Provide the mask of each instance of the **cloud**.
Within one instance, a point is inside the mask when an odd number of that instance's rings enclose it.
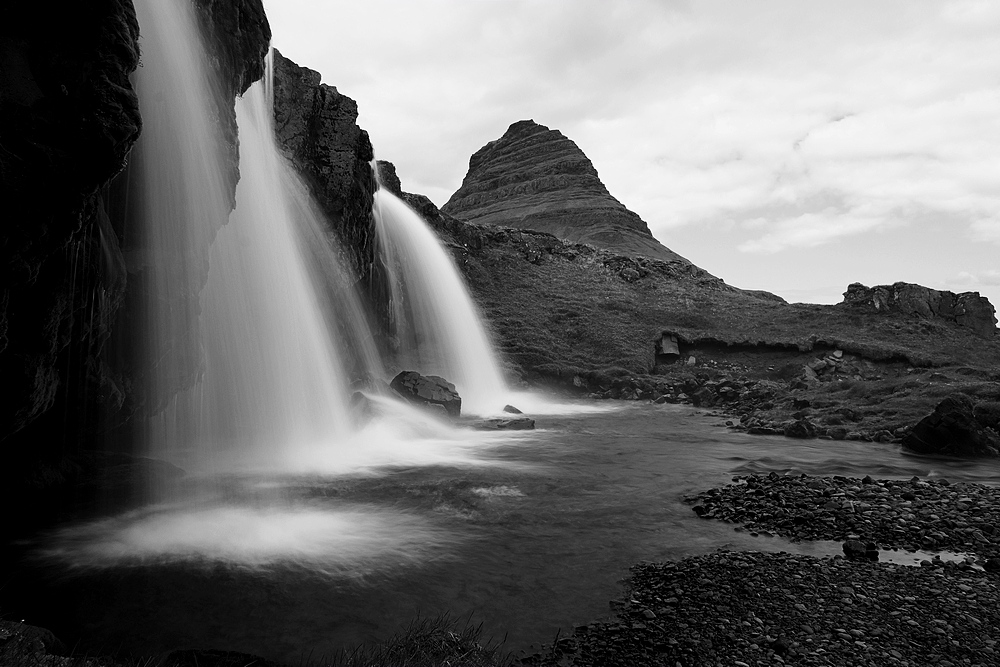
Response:
[[[974,240],[1000,243],[1000,214],[993,217],[980,219],[973,221],[970,227]]]
[[[885,226],[887,222],[884,218],[860,216],[830,208],[816,213],[806,213],[793,218],[775,220],[762,218],[748,220],[743,223],[744,228],[753,230],[762,229],[766,230],[763,235],[739,244],[738,249],[743,252],[756,253],[773,253],[793,247],[802,248],[813,248],[844,237],[868,233]]]
[[[472,153],[502,134],[511,122],[527,117],[562,131],[588,154],[612,195],[641,216],[662,240],[684,237],[695,247],[727,247],[735,261],[750,261],[761,254],[838,245],[861,237],[885,258],[898,251],[899,239],[880,232],[905,227],[907,252],[937,260],[894,264],[893,272],[937,284],[960,269],[979,275],[993,264],[978,245],[1000,243],[1000,45],[1000,4],[988,1],[881,3],[852,0],[836,3],[641,0],[611,4],[598,0],[530,0],[455,2],[451,0],[347,1],[266,0],[278,47],[358,101],[361,118],[381,158],[395,161],[405,187],[442,203],[459,187]],[[851,252],[836,256],[845,285],[866,269]]]

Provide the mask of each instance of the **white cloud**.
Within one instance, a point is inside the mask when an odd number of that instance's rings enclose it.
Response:
[[[978,241],[983,241],[1000,243],[1000,214],[990,218],[985,218],[973,221],[970,227],[974,239]]]
[[[969,286],[985,285],[994,286],[1000,286],[1000,271],[996,270],[987,270],[977,274],[966,271],[961,271],[949,281],[949,284]]]
[[[882,218],[860,217],[849,212],[842,212],[831,208],[817,213],[806,213],[794,218],[778,220],[756,219],[748,221],[745,226],[749,229],[766,229],[762,236],[741,243],[738,247],[740,251],[754,253],[773,253],[793,247],[804,248],[812,248],[840,238],[868,233],[886,225],[886,220]]]

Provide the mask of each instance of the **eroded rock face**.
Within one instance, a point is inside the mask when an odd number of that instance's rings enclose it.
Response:
[[[996,334],[996,324],[995,309],[988,299],[975,292],[956,293],[936,290],[909,283],[900,282],[892,284],[869,287],[855,282],[847,287],[842,304],[854,307],[869,308],[879,312],[896,312],[928,318],[935,317],[955,322],[972,330],[982,337],[991,338]]]
[[[274,50],[274,111],[278,141],[284,153],[291,160],[310,188],[318,204],[354,261],[358,275],[367,283],[373,279],[375,256],[375,240],[372,204],[376,187],[371,165],[373,150],[367,133],[357,125],[358,108],[354,100],[338,92],[335,87],[322,84],[320,73],[297,65]]]
[[[550,233],[558,237],[624,253],[671,261],[684,259],[653,238],[645,222],[613,197],[601,181],[592,163],[577,145],[559,132],[525,119],[511,125],[502,137],[484,146],[471,157],[468,172],[461,187],[442,208],[444,212],[466,222],[530,229]]]

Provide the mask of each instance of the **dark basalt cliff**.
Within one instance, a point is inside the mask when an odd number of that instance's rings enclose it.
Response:
[[[463,221],[536,230],[549,233],[564,239],[590,244],[618,252],[671,261],[684,259],[653,238],[645,222],[613,197],[601,181],[592,163],[576,144],[559,132],[529,120],[513,123],[500,139],[490,142],[471,157],[468,172],[460,188],[442,208],[443,212]]]
[[[137,98],[128,78],[139,63],[139,31],[131,0],[106,0],[94,2],[6,3],[0,11],[0,198],[4,203],[4,223],[0,238],[0,376],[4,377],[5,399],[0,405],[0,439],[8,439],[59,403],[64,407],[59,431],[73,432],[93,411],[94,403],[121,403],[121,382],[105,366],[99,356],[124,293],[125,273],[116,233],[109,221],[106,185],[122,168],[141,127]]]
[[[306,182],[328,222],[351,257],[357,273],[366,284],[374,280],[375,244],[372,210],[373,194],[376,188],[374,175],[371,168],[373,149],[367,133],[357,125],[358,109],[355,101],[339,92],[335,87],[322,84],[320,73],[297,65],[274,50],[274,111],[277,139],[283,151]]]

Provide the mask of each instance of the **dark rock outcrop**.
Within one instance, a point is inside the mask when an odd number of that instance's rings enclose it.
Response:
[[[448,417],[457,418],[461,413],[461,399],[453,384],[438,376],[425,376],[413,371],[402,371],[394,377],[390,383],[390,387],[409,402],[419,405],[441,406],[446,410]]]
[[[310,189],[322,211],[353,260],[357,274],[367,286],[378,281],[381,275],[376,264],[376,245],[372,207],[376,184],[371,165],[373,150],[367,133],[357,125],[358,109],[355,101],[339,92],[335,87],[322,84],[320,73],[297,65],[274,50],[274,111],[277,138],[284,153],[292,162]]]
[[[996,335],[996,324],[995,309],[988,299],[975,292],[956,293],[931,289],[915,284],[899,282],[890,285],[878,285],[870,288],[860,283],[854,283],[848,286],[842,305],[885,313],[894,312],[928,318],[940,318],[970,329],[984,338],[991,338]]]
[[[560,238],[589,244],[632,255],[640,255],[668,261],[685,260],[655,240],[644,221],[614,198],[601,181],[592,163],[576,144],[559,132],[529,120],[513,123],[500,139],[490,142],[471,157],[468,172],[461,187],[441,209],[446,213],[467,222],[531,229],[550,233]]]
[[[944,399],[936,408],[935,411],[920,421],[902,441],[903,448],[922,454],[967,457],[1000,457],[1000,438],[996,432],[980,423],[976,417],[974,404],[966,395],[957,394]]]
[[[479,420],[472,423],[472,427],[478,430],[531,430],[535,428],[535,421],[530,417],[523,417],[505,418],[491,418]]]
[[[377,167],[379,174],[379,180],[382,187],[398,197],[404,198],[400,179],[397,174],[394,163],[383,160],[377,160]]]

